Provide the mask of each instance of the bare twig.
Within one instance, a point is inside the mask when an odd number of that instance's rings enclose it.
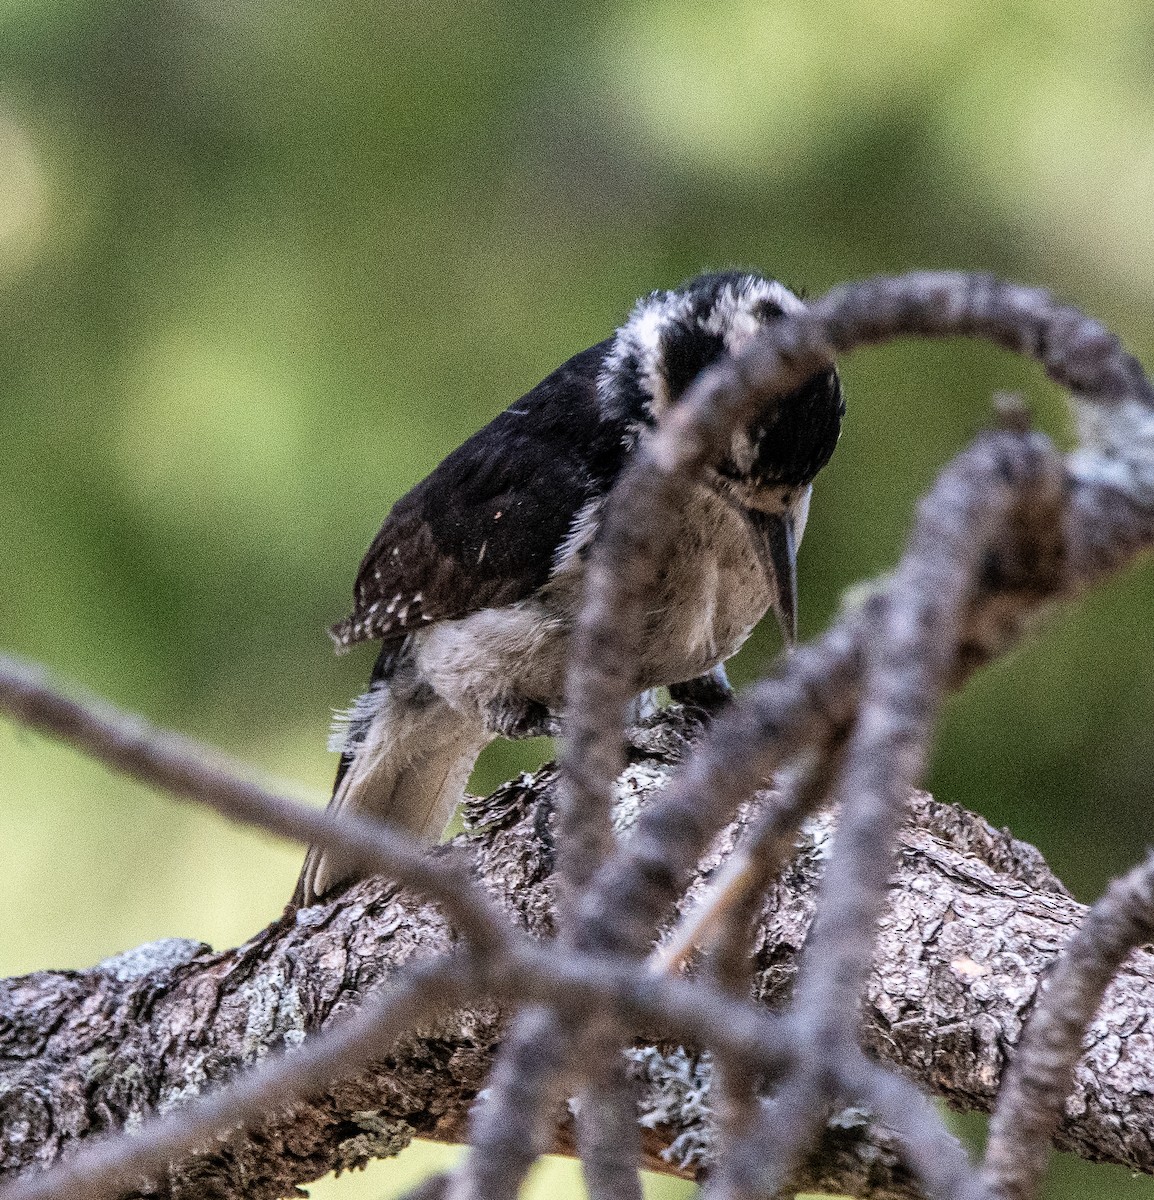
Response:
[[[739,845],[722,870],[720,887],[716,884],[673,933],[685,944],[693,945],[686,932],[701,924],[701,913],[709,914],[715,905],[722,910],[716,920],[718,937],[706,961],[709,974],[726,990],[737,996],[749,994],[755,969],[751,957],[752,931],[765,894],[794,845],[794,834],[802,817],[826,801],[844,763],[845,737],[838,737],[822,746],[789,773],[776,794],[771,795],[755,819],[752,831]],[[717,1054],[714,1082],[715,1106],[720,1115],[719,1126],[734,1150],[723,1144],[716,1172],[710,1182],[710,1194],[721,1200],[734,1200],[751,1190],[748,1167],[743,1167],[742,1147],[757,1145],[762,1113],[757,1089],[765,1083],[749,1063]],[[726,885],[725,876],[734,860],[744,863],[743,873],[734,885]]]
[[[94,1141],[47,1172],[26,1175],[2,1192],[6,1200],[46,1200],[82,1196],[89,1200],[109,1200],[155,1177],[169,1165],[236,1126],[252,1121],[254,1114],[269,1115],[309,1097],[336,1077],[355,1069],[384,1052],[394,1039],[418,1021],[434,1019],[463,1001],[471,989],[469,965],[464,955],[418,964],[395,982],[387,994],[366,1005],[356,1016],[313,1040],[309,1045],[249,1073],[184,1110],[150,1120],[133,1133]]]
[[[620,1026],[610,1023],[600,1026],[595,1021],[582,1044],[582,1055],[595,1066],[586,1070],[586,1085],[577,1098],[577,1147],[590,1200],[643,1200],[639,1169],[640,1162],[640,1129],[637,1123],[639,1093],[628,1073],[622,1051],[623,1034]]]
[[[340,851],[365,870],[379,872],[438,899],[453,922],[480,949],[495,949],[504,941],[506,923],[485,895],[473,885],[466,866],[454,856],[430,856],[427,847],[397,831],[365,819],[314,810],[279,797],[240,776],[211,750],[108,705],[73,699],[49,683],[43,672],[0,656],[0,713],[26,726],[66,742],[113,769],[174,796],[208,806],[230,819],[259,827],[283,837]]]
[[[546,1036],[556,1018],[547,1008],[535,1006],[519,1014],[506,1045],[497,1060],[489,1085],[490,1100],[476,1108],[470,1123],[470,1151],[450,1185],[449,1200],[478,1196],[514,1200],[534,1161],[551,1147],[556,1115],[553,1109],[562,1096],[560,1084],[567,1064],[566,1043]]]
[[[749,835],[740,842],[703,895],[650,956],[650,968],[656,972],[682,969],[696,950],[707,949],[716,942],[710,963],[715,976],[739,989],[747,984],[748,971],[741,961],[749,952],[749,929],[764,894],[793,847],[795,831],[804,817],[824,803],[841,769],[844,737],[835,738],[778,780],[776,789],[762,803]]]
[[[860,998],[891,873],[893,851],[907,796],[922,776],[928,739],[956,652],[971,579],[1006,522],[1021,490],[1032,485],[1051,497],[1051,521],[1057,523],[1061,468],[1047,442],[1039,437],[1003,434],[983,438],[951,465],[922,504],[918,524],[869,649],[866,689],[839,788],[841,819],[796,1002],[816,1042],[842,1043],[856,1035]]]
[[[879,1068],[860,1055],[855,1057],[843,1076],[848,1083],[846,1099],[868,1111],[899,1137],[909,1165],[930,1200],[945,1200],[956,1197],[979,1200],[981,1186],[972,1171],[965,1149],[945,1128],[936,1109],[919,1089],[895,1072]]]
[[[1059,1121],[1082,1050],[1083,1037],[1101,1002],[1106,988],[1132,950],[1154,939],[1154,854],[1109,886],[1063,951],[1032,1014],[1006,1076],[991,1128],[985,1159],[985,1174],[995,1194],[1010,1200],[1033,1200],[1048,1159],[1049,1142]]]

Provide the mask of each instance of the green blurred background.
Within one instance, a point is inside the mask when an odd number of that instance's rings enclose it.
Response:
[[[567,3],[246,0],[8,0],[0,9],[0,606],[4,645],[155,719],[215,743],[321,802],[334,766],[324,747],[329,712],[359,690],[370,655],[333,659],[324,626],[345,613],[356,562],[390,504],[457,443],[570,354],[608,334],[638,295],[709,267],[754,266],[814,295],[843,278],[936,265],[988,270],[1051,287],[1110,322],[1145,360],[1154,360],[1154,20],[1148,5],[1118,0],[783,2],[663,0]],[[2,973],[78,965],[160,935],[234,944],[276,915],[291,889],[301,854],[147,794],[34,737],[0,726]],[[1056,617],[1028,647],[985,673],[948,707],[931,786],[1035,842],[1083,899],[1140,856],[1149,840],[1154,664],[1147,628],[1154,574],[1148,564]],[[1061,399],[1032,369],[988,348],[957,343],[868,351],[844,364],[849,413],[840,450],[821,480],[802,556],[802,632],[820,631],[848,585],[895,562],[917,497],[947,458],[987,421],[994,388],[1021,388],[1055,436],[1069,437]],[[451,1151],[416,1149],[363,1175],[318,1185],[318,1197],[387,1197]],[[1064,1163],[1050,1196],[1154,1196],[1152,1183]],[[548,752],[539,744],[488,751],[474,783],[486,787]],[[769,627],[739,657],[737,678],[756,676],[777,649]],[[573,1195],[573,1172],[548,1167],[535,1195]]]

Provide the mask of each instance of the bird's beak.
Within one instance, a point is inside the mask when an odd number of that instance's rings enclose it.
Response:
[[[787,647],[792,647],[797,641],[797,600],[796,541],[791,516],[787,513],[771,515],[767,521],[766,540],[773,577],[771,583],[773,591],[772,606],[782,632]]]

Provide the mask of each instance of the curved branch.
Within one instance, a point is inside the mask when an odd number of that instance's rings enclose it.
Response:
[[[160,943],[118,956],[86,972],[41,972],[0,987],[0,1163],[6,1172],[31,1164],[46,1165],[88,1137],[172,1108],[344,1015],[414,956],[449,951],[452,936],[436,907],[377,879],[360,885],[334,905],[288,915],[238,950],[217,954],[193,943]],[[1042,972],[1085,912],[1058,886],[1036,853],[961,811],[916,795],[868,994],[865,1034],[879,1055],[963,1109],[987,1108]],[[158,1195],[274,1198],[325,1172],[396,1152],[414,1136],[459,1140],[504,1028],[495,1008],[473,1007],[404,1038],[382,1061],[250,1134],[242,1134],[172,1168]],[[1154,957],[1142,953],[1110,991],[1062,1140],[1086,1155],[1154,1172],[1154,1093],[1137,1051],[1128,1056],[1126,1035],[1154,1003]],[[556,776],[549,769],[472,804],[473,849],[482,882],[523,928],[537,936],[552,931],[550,814]],[[648,1166],[693,1171],[711,1158],[713,1135],[707,1113],[708,1062],[662,1042],[632,1055],[642,1085]],[[811,915],[833,823],[823,815],[806,824],[798,853],[765,907],[756,930],[757,994],[772,1006],[785,997]],[[850,1195],[909,1198],[917,1193],[897,1157],[893,1132],[870,1127],[866,1113],[843,1111],[815,1159],[802,1168],[796,1187],[835,1187]],[[662,788],[691,728],[674,713],[636,738],[616,815],[618,825],[631,825],[644,801]],[[701,893],[742,830],[739,822],[716,842],[686,903]],[[672,1163],[656,1157],[672,1146]]]

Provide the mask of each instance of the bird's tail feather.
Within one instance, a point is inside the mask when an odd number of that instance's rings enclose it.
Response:
[[[350,738],[329,809],[379,820],[411,834],[431,839],[439,838],[457,806],[479,753],[494,735],[479,722],[454,709],[434,693],[427,693],[418,704],[408,695],[399,703],[386,682],[381,682],[357,702],[354,712],[361,723],[356,739]],[[355,871],[331,853],[312,846],[306,858],[293,900],[300,906],[314,903],[335,887],[354,878]]]

